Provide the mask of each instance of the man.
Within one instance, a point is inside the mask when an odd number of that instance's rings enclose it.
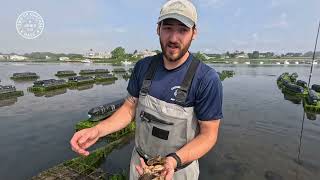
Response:
[[[76,133],[71,140],[72,149],[82,155],[90,154],[86,149],[96,142],[99,138],[124,128],[134,119],[136,120],[135,147],[132,153],[130,168],[130,179],[135,180],[142,174],[145,166],[145,161],[152,157],[159,155],[166,157],[165,169],[163,174],[167,180],[189,180],[198,179],[199,173],[198,159],[204,155],[213,147],[217,140],[219,124],[222,117],[222,86],[218,75],[215,70],[195,59],[188,50],[192,41],[197,36],[197,13],[193,4],[187,0],[171,0],[163,5],[158,21],[157,33],[159,36],[162,52],[161,54],[143,59],[136,64],[127,88],[129,95],[123,105],[109,118],[103,121],[93,128],[85,129]]]

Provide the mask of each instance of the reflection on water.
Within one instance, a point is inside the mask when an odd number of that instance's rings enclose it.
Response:
[[[317,118],[317,114],[315,113],[310,113],[306,112],[307,119],[312,120],[316,120]]]
[[[84,91],[82,90],[87,90],[93,88],[94,84],[93,83],[91,84],[86,84],[82,85],[74,86],[69,87],[69,89],[73,90]]]
[[[318,180],[320,175],[320,156],[318,156],[320,148],[320,120],[319,115],[315,116],[307,114],[312,121],[304,121],[302,134],[302,117],[304,113],[302,104],[295,98],[292,103],[292,97],[284,96],[279,90],[276,84],[277,77],[284,72],[297,72],[301,80],[307,80],[310,66],[276,66],[220,65],[210,65],[218,71],[227,70],[235,70],[235,76],[224,80],[222,84],[224,89],[224,101],[223,105],[224,115],[219,132],[219,138],[215,148],[200,160],[200,179],[239,180],[246,180],[250,179],[259,180],[295,179],[304,180]],[[33,71],[40,75],[42,79],[54,78],[54,74],[60,70],[70,69],[78,72],[86,67],[94,69],[113,69],[109,66],[104,64],[92,64],[88,65],[67,63],[45,64],[37,64],[29,63],[24,66],[16,66],[9,63],[0,65],[0,77],[2,83],[15,85],[17,89],[24,90],[25,96],[21,97],[11,105],[0,107],[0,130],[1,144],[0,155],[1,163],[5,164],[0,170],[0,179],[28,179],[42,171],[66,160],[77,156],[70,149],[69,141],[74,132],[74,127],[77,122],[87,118],[87,111],[93,107],[119,99],[127,94],[126,90],[127,82],[120,75],[118,80],[105,86],[96,84],[86,87],[84,91],[70,90],[50,98],[36,98],[33,93],[25,91],[28,87],[32,86],[32,82],[14,82],[9,78],[12,73],[20,71]],[[102,166],[106,171],[117,172],[123,169],[127,171],[134,142],[132,140],[129,145],[125,146],[118,150],[113,151]],[[315,66],[312,83],[320,85],[320,66]],[[95,145],[90,150],[96,149]],[[15,173],[11,173],[14,168]]]
[[[18,98],[16,97],[13,98],[5,99],[0,100],[0,107],[10,106],[11,105],[15,104],[18,100]]]
[[[38,92],[34,92],[34,95],[37,97],[43,97],[41,96],[48,97],[46,98],[52,97],[63,94],[67,93],[67,88],[59,88],[61,89],[49,90],[51,91]]]
[[[284,97],[284,99],[290,101],[295,104],[301,104],[302,100],[302,98],[300,97],[291,95],[287,93],[283,93]]]
[[[283,95],[284,95],[284,99],[293,103],[294,104],[300,105],[301,103],[301,108],[304,108],[302,104],[303,104],[304,98],[299,96],[292,95],[288,93],[286,93],[282,91]],[[318,114],[314,112],[309,112],[305,110],[304,109],[304,113],[305,113],[308,120],[316,120]]]
[[[107,86],[110,85],[115,84],[116,81],[108,81],[102,82],[104,81],[100,82],[96,82],[97,85]]]

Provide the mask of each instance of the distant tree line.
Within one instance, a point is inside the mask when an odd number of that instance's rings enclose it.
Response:
[[[70,53],[71,54],[62,53],[40,52],[33,52],[31,53],[27,53],[22,56],[24,56],[30,59],[45,59],[47,58],[51,60],[58,60],[60,56],[61,57],[67,57],[71,59],[82,59],[84,58],[82,54]],[[313,51],[309,51],[305,53],[296,53],[292,52],[284,53],[279,55],[275,55],[275,53],[271,52],[265,52],[263,53],[258,51],[254,51],[251,53],[247,53],[249,59],[270,58],[294,57],[313,57]],[[198,59],[203,60],[207,60],[208,56],[210,58],[220,59],[222,57],[236,58],[238,55],[245,54],[247,54],[242,51],[237,51],[230,53],[232,52],[227,51],[226,53],[218,54],[201,53],[199,50],[197,53],[193,53]],[[135,60],[141,58],[139,57],[132,56],[138,52],[136,49],[133,53],[126,53],[125,49],[123,47],[119,46],[112,50],[111,53],[112,59],[122,59]],[[320,55],[320,51],[319,51],[315,54],[319,59]],[[7,55],[19,55],[16,53],[11,53]],[[161,53],[161,51],[159,50],[155,50],[156,53]]]
[[[55,54],[57,53],[45,52],[33,52],[31,53],[27,53],[22,56],[24,56],[31,59],[46,59],[47,57],[51,59],[52,60],[58,60],[60,56],[61,57],[67,57],[71,59],[74,59],[83,58],[83,55],[79,54],[72,54],[74,53],[69,54],[59,53]]]

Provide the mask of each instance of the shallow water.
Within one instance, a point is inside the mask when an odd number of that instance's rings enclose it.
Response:
[[[316,120],[304,120],[302,136],[301,135],[303,112],[302,104],[295,104],[291,101],[285,100],[283,95],[276,85],[276,79],[283,72],[297,72],[300,79],[307,81],[310,67],[306,65],[290,66],[278,65],[270,66],[266,65],[260,66],[236,65],[210,65],[217,70],[235,70],[236,76],[223,80],[224,94],[224,118],[221,125],[218,142],[213,150],[200,160],[200,179],[220,179],[224,180],[243,179],[268,180],[291,179],[318,179],[320,172],[320,157],[318,153],[320,149],[319,137],[320,133],[320,115],[316,115]],[[18,90],[24,90],[25,96],[0,102],[0,132],[1,142],[0,156],[1,162],[0,179],[28,179],[42,171],[66,160],[77,156],[70,149],[69,141],[74,132],[74,125],[79,121],[87,118],[87,111],[91,108],[126,96],[127,81],[120,79],[113,84],[107,85],[96,85],[79,90],[69,90],[57,92],[46,97],[37,97],[26,91],[27,87],[31,86],[33,82],[12,82],[9,77],[15,72],[33,71],[39,74],[42,79],[54,78],[55,72],[59,70],[73,70],[77,72],[81,69],[114,68],[105,64],[76,64],[8,63],[0,63],[0,77],[2,85],[15,85]],[[118,150],[113,151],[101,167],[106,170],[113,172],[119,172],[123,168],[127,168],[133,144],[132,142]],[[320,65],[314,68],[312,83],[320,84]],[[300,156],[298,160],[300,137],[301,141]]]

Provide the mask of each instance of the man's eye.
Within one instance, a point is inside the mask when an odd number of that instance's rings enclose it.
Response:
[[[180,29],[180,32],[185,33],[188,31],[187,29],[183,28],[184,29]]]

